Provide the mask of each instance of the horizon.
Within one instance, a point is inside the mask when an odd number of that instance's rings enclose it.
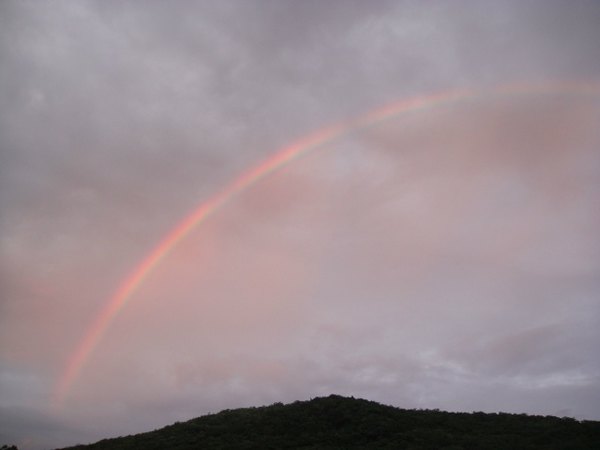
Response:
[[[312,439],[314,445],[326,438],[330,446],[332,432],[340,445],[352,439],[348,435],[358,421],[365,429],[365,422],[378,429],[377,437],[354,433],[353,439],[360,438],[361,442],[356,447],[361,449],[363,444],[377,445],[386,440],[394,441],[396,445],[425,430],[429,434],[439,436],[428,444],[457,444],[465,439],[461,432],[470,436],[469,444],[482,443],[489,437],[497,444],[499,435],[511,437],[513,445],[522,445],[526,442],[515,442],[515,438],[537,444],[536,448],[543,448],[540,443],[569,443],[573,445],[576,441],[587,448],[594,445],[594,430],[589,427],[600,422],[561,417],[499,412],[485,413],[480,411],[466,412],[457,412],[418,408],[408,409],[360,398],[330,394],[325,396],[285,403],[277,402],[272,404],[245,408],[226,409],[215,413],[211,412],[185,421],[180,421],[134,435],[120,436],[114,440],[119,442],[119,448],[135,448],[151,443],[152,448],[162,448],[160,443],[165,441],[174,446],[178,439],[185,439],[186,448],[194,448],[205,439],[210,439],[209,448],[222,448],[233,440],[243,439],[248,446],[247,432],[255,427],[257,423],[271,424],[273,420],[279,424],[264,434],[270,435],[265,442],[263,434],[257,435],[264,441],[256,440],[252,444],[256,446],[268,441],[273,446],[273,438],[284,439],[288,447],[297,435],[297,425],[308,418],[311,423],[304,423],[302,445],[306,445],[308,439]],[[99,444],[104,440],[104,448],[111,448],[110,438],[90,444],[78,443],[83,446]],[[437,417],[436,421],[423,422],[419,427],[417,417],[433,417]],[[374,407],[379,411],[386,410],[386,414],[381,417],[374,416]],[[394,410],[395,419],[404,418],[398,423],[391,419],[390,410]],[[440,428],[446,427],[445,437],[440,440]],[[294,432],[284,425],[295,421]],[[236,423],[229,432],[225,430],[232,421]],[[380,418],[386,422],[383,433]],[[412,418],[412,425],[407,426],[407,418]],[[470,417],[469,423],[464,423],[465,415]],[[296,416],[296,420],[290,421],[291,416]],[[314,423],[318,423],[318,429],[314,429]],[[600,439],[596,429],[595,438]],[[440,416],[445,416],[444,420],[439,421]],[[225,442],[221,439],[228,434]],[[553,437],[546,436],[549,431]],[[364,409],[367,403],[370,409]],[[313,414],[308,414],[311,407]],[[390,431],[395,427],[395,433]]]

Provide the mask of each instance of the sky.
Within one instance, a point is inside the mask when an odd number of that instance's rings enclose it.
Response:
[[[304,400],[333,393],[364,398],[406,408],[545,414],[600,420],[600,211],[597,206],[600,192],[600,3],[592,1],[182,1],[5,1],[0,3],[0,443],[37,450],[145,431],[222,409]],[[192,230],[157,263],[108,323],[58,402],[57,392],[77,349],[126,278],[185,216],[280,150],[333,124],[350,124],[339,136],[305,152],[232,197]],[[452,101],[428,101],[366,126],[366,118],[388,104],[464,91]]]

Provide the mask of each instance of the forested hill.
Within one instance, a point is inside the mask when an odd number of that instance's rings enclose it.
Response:
[[[578,421],[568,418],[533,416],[521,414],[449,413],[436,410],[407,410],[383,405],[370,401],[332,395],[307,401],[298,401],[285,405],[279,403],[264,407],[227,410],[138,435],[103,440],[94,444],[74,446],[68,449],[171,449],[376,449],[443,449],[447,450],[472,449],[482,450],[489,449],[515,450],[520,449],[570,449],[575,450],[600,449],[600,421]]]

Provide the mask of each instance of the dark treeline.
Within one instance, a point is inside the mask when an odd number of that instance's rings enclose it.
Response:
[[[69,447],[70,450],[83,449],[170,449],[174,450],[195,449],[405,449],[457,450],[518,449],[571,450],[600,449],[600,421],[578,421],[574,419],[520,414],[452,413],[435,410],[408,410],[383,405],[370,401],[332,395],[307,401],[299,401],[285,405],[279,403],[264,407],[227,410],[138,435],[103,440],[94,444]]]

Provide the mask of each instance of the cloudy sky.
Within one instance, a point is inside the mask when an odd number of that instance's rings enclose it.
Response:
[[[592,1],[249,1],[3,1],[0,7],[0,442],[39,449],[143,431],[225,408],[285,402],[334,393],[366,398],[406,408],[523,412],[600,420],[600,265],[600,130],[600,89],[588,85],[600,82],[600,3]],[[371,127],[354,130],[294,161],[237,196],[189,235],[153,271],[111,323],[57,408],[52,400],[70,359],[93,321],[126,276],[183,217],[248,169],[301,137],[332,124],[362,116],[389,103],[463,88],[478,94],[397,115]]]

